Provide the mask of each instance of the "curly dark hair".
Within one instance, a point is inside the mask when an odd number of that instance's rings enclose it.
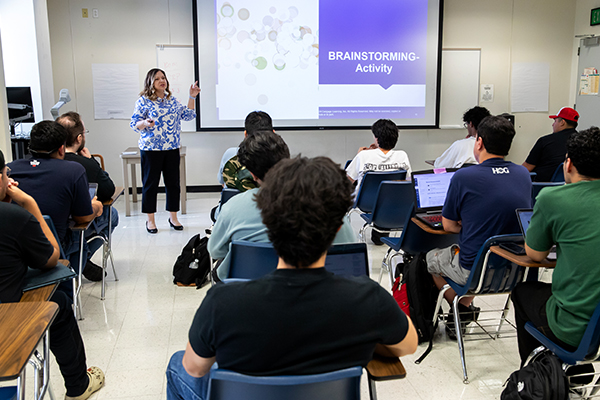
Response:
[[[270,116],[266,112],[262,111],[253,111],[247,115],[244,125],[245,129],[247,135],[253,135],[256,131],[267,130],[273,130],[272,120]]]
[[[600,178],[600,149],[600,128],[593,126],[591,128],[578,132],[573,133],[567,141],[567,156],[571,161],[580,175],[590,178],[596,179]]]
[[[238,160],[243,165],[261,181],[267,172],[282,159],[290,157],[290,153],[287,145],[280,135],[268,130],[266,131],[257,131],[252,135],[248,135],[240,145],[238,152]]]
[[[475,130],[477,130],[480,123],[484,118],[490,116],[491,114],[487,108],[478,106],[476,106],[466,111],[463,115],[463,122],[467,123],[471,122]]]
[[[394,148],[398,140],[398,128],[396,124],[392,121],[388,119],[380,119],[373,124],[371,128],[373,134],[377,140],[378,146],[382,149],[386,150],[390,150]]]
[[[61,146],[65,144],[68,134],[67,130],[60,124],[54,121],[45,120],[34,125],[30,134],[30,142],[29,146],[30,152],[36,156],[49,156],[58,150]]]
[[[297,268],[307,267],[314,263],[328,250],[343,222],[343,218],[352,205],[352,186],[344,170],[330,159],[325,157],[308,158],[299,156],[298,157],[281,161],[267,173],[264,183],[256,196],[256,201],[261,213],[263,222],[268,229],[268,235],[278,255],[288,264]]]
[[[502,116],[490,116],[483,119],[479,125],[477,131],[477,136],[482,138],[486,151],[491,154],[499,156],[506,156],[510,149],[514,137],[516,133],[513,124]]]

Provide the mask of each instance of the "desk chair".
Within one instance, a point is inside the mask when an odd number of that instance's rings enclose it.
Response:
[[[102,264],[101,266],[103,270],[101,292],[101,300],[105,300],[105,287],[106,285],[105,278],[107,267],[107,260],[110,260],[111,265],[115,281],[119,280],[115,270],[114,259],[111,244],[112,246],[112,221],[113,205],[116,201],[124,192],[124,187],[115,187],[115,191],[110,199],[104,202],[103,203],[103,207],[108,208],[109,215],[108,218],[108,232],[106,236],[98,232],[99,231],[94,221],[93,224],[96,230],[95,234],[87,240],[88,244],[95,240],[100,240],[102,243]]]
[[[510,301],[510,293],[515,286],[526,278],[526,269],[498,255],[491,252],[490,247],[503,242],[523,242],[522,234],[511,234],[494,236],[486,240],[480,249],[475,259],[471,272],[465,285],[460,285],[445,277],[447,284],[443,286],[439,293],[433,316],[434,322],[438,316],[444,297],[444,293],[451,288],[457,293],[453,302],[454,324],[463,371],[463,383],[469,383],[466,366],[463,334],[461,329],[460,316],[458,312],[458,303],[461,298],[467,296],[476,296],[500,294],[508,294],[499,322],[493,334],[487,331],[483,325],[476,323],[490,338],[495,340],[498,336],[505,320],[514,328],[515,326],[505,318],[508,313]]]
[[[278,257],[271,243],[267,242],[253,242],[242,240],[235,240],[231,243],[230,252],[230,266],[228,278],[255,279],[259,278],[267,274],[276,269],[278,262]]]
[[[364,232],[369,227],[381,233],[389,233],[395,231],[400,231],[405,227],[407,211],[413,211],[414,205],[412,183],[408,181],[381,181],[373,206],[373,213],[365,213],[359,214],[365,223],[358,233],[359,240],[366,243]],[[385,263],[385,269],[389,272],[390,284],[393,285],[393,276],[390,268]],[[383,263],[378,281],[380,282],[384,267]]]
[[[532,182],[532,209],[535,204],[537,196],[543,188],[547,187],[556,186],[560,186],[564,185],[564,182]]]
[[[354,205],[349,213],[356,211],[361,211],[365,213],[372,213],[379,186],[382,181],[401,181],[406,179],[406,170],[398,170],[396,171],[388,171],[384,172],[368,171],[363,177],[355,199]]]
[[[564,183],[565,182],[563,166],[564,163],[561,163],[557,168],[554,173],[551,179],[551,182],[560,182]]]
[[[405,210],[405,219],[403,231],[400,237],[382,237],[381,241],[389,247],[387,252],[382,261],[382,269],[386,269],[389,273],[391,279],[393,279],[392,266],[392,259],[399,255],[415,256],[422,252],[427,252],[435,248],[442,248],[447,247],[458,242],[458,234],[435,234],[424,231],[411,220],[414,214],[414,209]]]
[[[537,174],[536,172],[530,172],[530,177],[532,182],[534,182],[536,180]]]
[[[547,349],[556,355],[563,363],[563,369],[567,372],[569,368],[575,365],[589,364],[598,360],[600,356],[600,304],[598,304],[590,320],[578,347],[575,351],[568,351],[553,342],[544,335],[530,322],[525,323],[525,329],[536,339],[543,345],[534,350],[527,359],[525,365],[531,362],[543,351]],[[596,394],[600,388],[600,383],[592,381],[592,384],[584,385],[572,383],[571,378],[586,376],[594,376],[595,379],[598,374],[585,374],[568,376],[569,384],[569,388],[571,392],[578,390],[581,395],[582,393],[584,398],[590,397]]]
[[[252,376],[240,374],[232,371],[220,369],[211,369],[208,390],[208,400],[236,400],[240,399],[251,400],[277,400],[281,399],[292,400],[360,400],[360,380],[362,373],[362,368],[358,366],[337,371],[320,374],[291,376]]]
[[[103,156],[99,154],[91,154],[92,158],[96,159],[99,163],[103,171],[105,171],[105,167],[104,160]]]

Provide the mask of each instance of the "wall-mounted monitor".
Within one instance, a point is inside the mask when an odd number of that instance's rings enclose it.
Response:
[[[9,120],[16,123],[27,122],[35,123],[35,120],[33,110],[33,104],[30,87],[6,87]]]
[[[198,117],[200,129],[242,128],[245,116],[255,109],[270,113],[276,128],[368,128],[376,119],[389,118],[401,127],[436,127],[438,123],[442,0],[194,0],[196,71],[201,88]]]

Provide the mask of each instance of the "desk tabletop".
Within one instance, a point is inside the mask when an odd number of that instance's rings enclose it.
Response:
[[[370,378],[375,381],[380,381],[405,378],[406,374],[405,368],[398,357],[384,357],[375,353],[373,358],[369,363],[366,368]]]
[[[111,195],[111,199],[107,200],[102,203],[105,206],[111,206],[124,192],[124,187],[118,186],[117,186],[112,196]]]
[[[434,229],[416,217],[412,217],[411,219],[418,227],[427,232],[433,234],[441,235],[445,235],[454,234],[454,233],[446,231],[442,229]]]
[[[546,259],[541,262],[534,261],[526,255],[517,255],[499,247],[500,246],[496,245],[490,247],[490,251],[516,264],[524,267],[537,268],[554,268],[556,265],[556,261],[550,261]]]
[[[0,304],[0,380],[12,380],[17,378],[31,356],[58,312],[58,304],[51,302],[27,302],[23,303],[8,303]]]
[[[137,147],[128,147],[121,153],[120,157],[123,159],[140,159],[140,149]],[[185,156],[186,154],[186,150],[187,150],[186,146],[181,146],[179,150],[180,150],[180,156]]]

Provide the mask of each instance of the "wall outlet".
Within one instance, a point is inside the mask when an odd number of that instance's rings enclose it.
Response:
[[[98,9],[94,9],[93,8],[92,13],[93,18],[99,18],[99,11]]]
[[[82,11],[82,17],[84,18],[88,18],[88,10],[87,8],[83,8]]]

